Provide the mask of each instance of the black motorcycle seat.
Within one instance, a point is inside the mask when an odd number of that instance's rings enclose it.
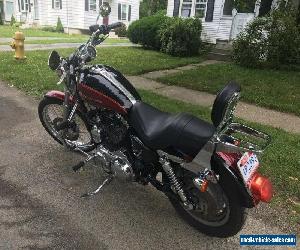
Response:
[[[163,112],[143,102],[137,102],[132,107],[129,114],[129,121],[131,125],[145,145],[155,150],[163,150],[170,147],[190,156],[195,156],[208,141],[211,138],[215,131],[215,127],[211,124],[186,113],[174,114]]]

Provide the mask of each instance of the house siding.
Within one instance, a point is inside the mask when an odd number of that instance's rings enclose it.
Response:
[[[28,23],[33,22],[43,26],[55,26],[57,22],[59,16],[65,28],[76,29],[88,29],[89,26],[95,24],[98,14],[99,6],[97,6],[97,11],[85,11],[85,1],[81,0],[62,0],[62,9],[52,9],[52,0],[38,0],[38,11],[39,9],[38,19],[34,20],[26,20]],[[112,0],[110,3],[112,11],[109,17],[109,23],[113,23],[118,21],[118,3],[122,3],[124,4],[131,5],[131,21],[123,21],[127,26],[133,21],[139,19],[139,0]],[[13,0],[15,3],[15,15],[20,15],[18,8],[18,0]],[[98,23],[102,25],[102,17],[100,17]],[[32,17],[35,14],[31,13]],[[35,9],[32,7],[32,11]],[[34,2],[33,0],[30,2]]]
[[[202,22],[203,30],[201,36],[202,40],[211,43],[216,43],[216,40],[220,39],[221,40],[229,40],[230,38],[231,29],[232,25],[232,17],[230,16],[223,17],[223,8],[225,0],[215,0],[213,16],[213,21],[211,22],[206,22],[204,17],[203,19],[202,17]],[[175,0],[169,0],[168,3],[167,16],[173,16],[174,1]]]

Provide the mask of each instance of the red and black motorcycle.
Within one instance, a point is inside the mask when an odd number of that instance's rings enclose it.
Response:
[[[83,44],[68,58],[61,58],[55,50],[49,56],[49,67],[58,72],[61,77],[59,83],[64,83],[64,92],[56,91],[49,91],[40,103],[38,110],[40,119],[45,129],[54,139],[68,148],[86,155],[86,159],[72,168],[75,172],[92,160],[97,160],[99,168],[104,170],[108,178],[94,191],[83,196],[90,196],[96,194],[106,184],[112,180],[121,178],[137,182],[145,185],[149,183],[167,196],[178,213],[189,223],[207,235],[222,237],[231,236],[239,232],[245,221],[246,209],[254,207],[261,201],[268,202],[272,196],[272,186],[268,179],[260,175],[257,170],[259,166],[258,157],[269,143],[271,139],[268,135],[239,123],[233,121],[233,115],[241,90],[237,84],[229,83],[217,96],[212,109],[211,124],[187,113],[173,114],[163,112],[144,102],[134,87],[120,72],[109,66],[103,65],[86,65],[97,56],[95,47],[106,39],[110,30],[119,26],[121,22],[110,25],[96,25],[90,27],[92,34],[87,43]]]

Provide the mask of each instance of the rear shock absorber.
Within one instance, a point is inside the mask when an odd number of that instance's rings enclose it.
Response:
[[[168,159],[160,157],[160,163],[161,163],[163,168],[169,179],[176,192],[179,196],[185,208],[189,210],[193,209],[193,207],[191,203],[188,200],[182,187],[180,182],[178,180]]]

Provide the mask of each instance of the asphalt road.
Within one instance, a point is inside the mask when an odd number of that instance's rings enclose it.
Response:
[[[41,125],[37,116],[37,107],[38,101],[24,95],[20,92],[0,82],[0,249],[146,249],[239,249],[239,235],[226,239],[221,239],[208,237],[198,232],[183,222],[177,215],[165,196],[149,186],[141,186],[135,183],[115,182],[104,188],[100,195],[87,199],[80,198],[81,194],[96,187],[103,178],[95,168],[91,167],[80,173],[73,173],[71,167],[82,157],[74,153],[69,152],[50,138]],[[283,225],[275,212],[264,204],[257,209],[251,210],[246,224],[241,233],[248,234],[282,233],[289,232],[279,228],[275,225]]]

